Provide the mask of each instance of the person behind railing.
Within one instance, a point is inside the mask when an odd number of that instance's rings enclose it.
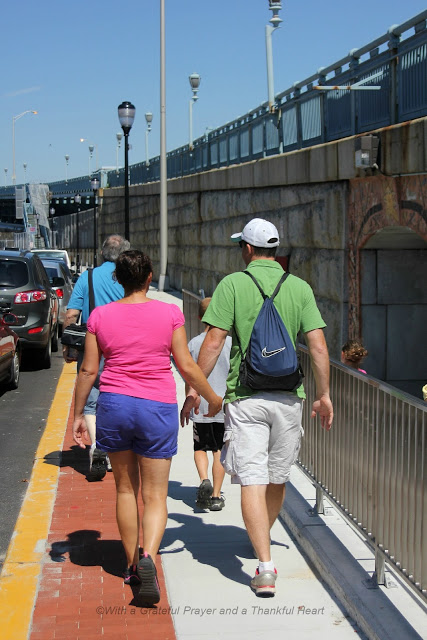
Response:
[[[341,359],[342,363],[365,374],[367,373],[365,370],[361,369],[359,365],[361,364],[364,359],[368,354],[367,350],[360,341],[353,340],[349,340],[342,346]]]

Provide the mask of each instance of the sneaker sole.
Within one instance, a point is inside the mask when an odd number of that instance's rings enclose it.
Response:
[[[106,473],[106,468],[104,463],[97,461],[95,461],[92,465],[91,469],[87,476],[87,480],[91,482],[96,481],[100,481],[105,477]]]
[[[221,511],[224,507],[223,503],[222,505],[212,505],[208,507],[210,511]]]
[[[274,597],[275,593],[275,589],[276,590],[274,585],[259,586],[253,585],[251,582],[251,587],[252,589],[258,597]]]
[[[158,586],[157,576],[155,567],[152,561],[148,558],[143,557],[139,562],[137,568],[138,575],[141,581],[141,583],[138,595],[141,602],[142,603],[147,606],[151,606],[159,602],[160,598],[160,590]]]

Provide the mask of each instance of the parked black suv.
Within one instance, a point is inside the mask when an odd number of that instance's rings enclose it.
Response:
[[[49,368],[51,364],[51,351],[58,351],[58,300],[50,282],[42,262],[36,254],[26,250],[6,250],[0,251],[0,314],[11,313],[17,317],[17,322],[13,325],[13,330],[19,337],[22,350],[34,349],[38,351],[42,366]]]

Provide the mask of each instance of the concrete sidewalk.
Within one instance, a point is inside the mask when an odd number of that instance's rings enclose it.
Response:
[[[272,531],[272,554],[278,570],[276,597],[267,599],[257,598],[248,586],[257,566],[242,520],[240,508],[240,488],[231,484],[227,475],[223,488],[227,504],[221,512],[201,512],[194,503],[199,480],[193,460],[191,424],[180,430],[178,454],[172,462],[168,503],[169,517],[157,562],[162,592],[161,602],[153,609],[141,608],[129,587],[124,585],[120,576],[125,560],[115,519],[115,489],[112,474],[108,474],[101,483],[86,482],[87,453],[72,445],[70,416],[63,446],[46,434],[47,440],[41,444],[33,473],[40,467],[44,474],[50,473],[53,508],[41,505],[39,490],[27,489],[33,503],[28,518],[19,520],[0,581],[2,611],[6,614],[2,637],[6,640],[47,640],[57,638],[68,640],[104,638],[130,640],[148,637],[152,640],[232,638],[238,640],[263,636],[273,639],[301,640],[328,637],[342,640],[367,637],[382,640],[414,640],[424,637],[425,614],[414,596],[400,583],[396,589],[370,591],[362,584],[372,565],[367,547],[349,525],[333,510],[325,517],[310,518],[306,510],[313,505],[314,489],[296,467],[292,473],[285,509]],[[68,391],[63,390],[56,401],[70,406],[74,373],[70,368],[67,376]],[[181,305],[179,297],[153,290],[148,294],[154,298]],[[184,382],[175,370],[179,407],[184,399]],[[40,529],[33,539],[30,530],[36,520]],[[32,555],[25,555],[22,537],[32,549]],[[62,414],[58,421],[64,434],[66,421]],[[40,523],[45,518],[47,534]],[[31,572],[32,581],[25,580]]]

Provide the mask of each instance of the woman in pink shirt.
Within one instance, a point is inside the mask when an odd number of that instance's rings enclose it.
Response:
[[[84,358],[77,381],[73,433],[74,439],[81,448],[87,435],[83,412],[84,405],[97,374],[101,354],[106,360],[100,380],[100,393],[97,408],[96,446],[109,454],[115,480],[117,493],[116,518],[129,565],[124,575],[126,584],[140,584],[140,598],[147,606],[159,602],[160,594],[154,562],[165,529],[167,518],[166,502],[171,458],[176,454],[179,423],[175,383],[170,362],[171,353],[182,377],[209,402],[208,416],[215,416],[221,408],[222,400],[212,389],[188,351],[183,314],[177,306],[150,299],[147,294],[152,278],[152,265],[149,257],[139,251],[125,251],[117,259],[115,275],[125,292],[125,298],[95,309],[89,317]],[[142,522],[144,555],[139,560],[139,520],[137,497],[140,485],[144,507]]]

